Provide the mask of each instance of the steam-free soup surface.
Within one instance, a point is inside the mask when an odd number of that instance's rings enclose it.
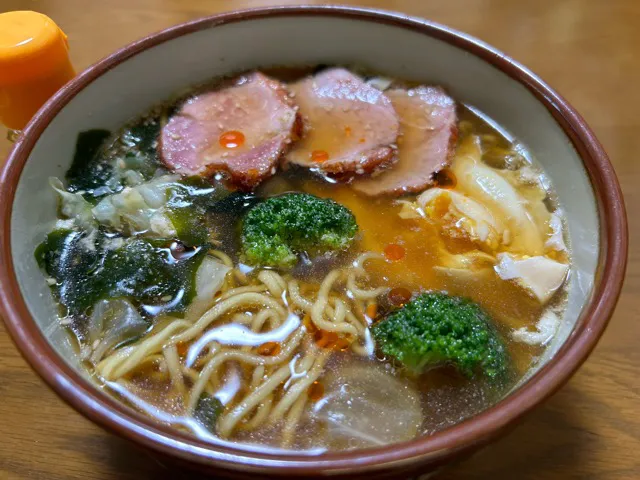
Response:
[[[566,293],[564,285],[570,262],[563,217],[550,182],[527,149],[471,107],[458,104],[442,88],[341,69],[278,69],[246,74],[194,89],[144,114],[118,132],[94,131],[80,133],[73,163],[64,180],[50,180],[60,202],[60,219],[35,253],[60,307],[60,322],[70,327],[88,369],[108,392],[155,419],[215,443],[231,442],[242,448],[285,449],[316,453],[384,445],[430,434],[469,418],[503,398],[533,366],[558,329]]]

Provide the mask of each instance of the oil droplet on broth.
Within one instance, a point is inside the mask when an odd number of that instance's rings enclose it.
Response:
[[[405,249],[403,246],[396,244],[388,244],[384,249],[384,254],[387,259],[393,261],[397,261],[403,259],[405,256]]]
[[[371,304],[367,305],[365,313],[367,317],[371,320],[375,319],[377,315],[377,304],[375,303],[369,303]]]
[[[189,343],[185,342],[181,342],[176,345],[178,356],[183,357],[187,354],[189,347]]]
[[[317,402],[323,397],[324,393],[324,386],[318,381],[314,381],[308,389],[308,395],[309,399],[313,402]]]
[[[280,343],[276,342],[267,342],[257,347],[257,353],[261,355],[270,356],[276,356],[281,350]]]
[[[315,150],[311,152],[311,159],[313,162],[320,163],[327,161],[329,158],[329,153],[323,150]]]
[[[336,351],[345,351],[349,348],[351,341],[344,337],[334,332],[330,332],[325,330],[316,330],[314,334],[314,340],[317,346],[321,348],[330,349]]]
[[[227,131],[221,134],[219,138],[219,142],[222,147],[226,149],[234,149],[239,147],[243,145],[245,141],[245,137],[243,133],[239,131],[231,130],[232,131]]]
[[[388,296],[390,303],[396,306],[402,306],[406,304],[410,300],[412,295],[410,291],[406,288],[402,287],[397,287],[389,291]]]

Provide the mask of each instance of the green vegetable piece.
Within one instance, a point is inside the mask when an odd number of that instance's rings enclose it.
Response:
[[[124,238],[96,230],[89,233],[62,229],[51,232],[35,252],[36,259],[49,276],[57,281],[52,288],[62,305],[66,307],[71,316],[87,314],[100,299],[129,298],[150,316],[162,312],[183,312],[196,294],[195,274],[206,253],[205,249],[197,248],[177,258],[173,256],[169,247],[172,241],[163,239]]]
[[[231,193],[221,184],[213,184],[201,177],[189,177],[176,182],[170,193],[170,198],[167,204],[167,214],[177,232],[177,238],[189,245],[201,245],[211,241],[211,234],[217,229],[208,214],[216,209],[216,205]]]
[[[139,173],[144,180],[150,180],[158,170],[166,171],[159,157],[157,150],[157,141],[161,127],[159,118],[143,118],[122,133],[117,141],[106,149],[105,141],[111,137],[111,133],[106,130],[90,130],[82,132],[78,135],[73,162],[65,177],[70,192],[82,191],[87,201],[93,201],[103,196],[119,192],[127,183],[126,176],[127,170],[133,170]]]
[[[194,418],[201,424],[211,432],[215,432],[215,427],[217,420],[224,409],[224,407],[218,398],[212,396],[204,392],[199,398],[194,411]]]
[[[210,211],[217,214],[226,215],[235,218],[241,217],[251,208],[262,200],[251,193],[237,192],[233,192],[210,207]]]
[[[424,293],[419,296],[372,327],[372,332],[382,353],[398,360],[413,372],[420,373],[430,368],[450,364],[454,365],[464,376],[471,377],[481,373],[492,380],[504,379],[509,369],[510,360],[504,344],[493,327],[487,314],[474,302],[464,298],[449,296],[443,293]]]
[[[131,127],[126,135],[129,139],[134,141],[141,152],[151,156],[157,161],[159,158],[156,143],[159,136],[161,127],[159,120],[160,119],[155,118],[151,119],[145,119],[135,124]]]
[[[91,193],[98,188],[106,186],[113,174],[113,168],[110,164],[106,163],[101,153],[104,142],[111,136],[111,131],[96,129],[82,132],[77,136],[75,152],[71,166],[66,174],[66,178],[69,192],[85,191]]]
[[[314,255],[334,250],[345,250],[352,242],[358,229],[355,218],[349,209],[330,199],[322,199],[306,193],[290,193],[270,198],[252,208],[245,217],[242,225],[241,240],[244,259],[248,264],[288,268],[292,267],[297,262],[297,254],[303,252]]]
[[[210,231],[201,213],[195,208],[188,206],[182,207],[170,207],[167,212],[167,215],[175,229],[177,233],[177,237],[187,245],[196,245],[205,243],[209,241],[209,235]]]
[[[140,120],[123,133],[122,138],[124,144],[127,145],[125,160],[126,168],[140,172],[146,180],[152,178],[158,169],[164,170],[164,166],[161,161],[157,149],[157,142],[160,134],[161,126],[159,118],[146,118]]]

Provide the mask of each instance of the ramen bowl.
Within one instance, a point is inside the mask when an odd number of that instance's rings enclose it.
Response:
[[[164,460],[216,475],[250,479],[258,474],[263,478],[398,478],[415,475],[426,479],[444,465],[467,455],[508,431],[517,421],[560,388],[588,357],[608,323],[620,293],[627,257],[627,225],[620,188],[608,158],[587,124],[563,98],[527,69],[479,40],[425,20],[382,11],[327,6],[323,7],[275,7],[222,14],[178,25],[130,44],[94,65],[66,85],[37,113],[18,140],[3,169],[1,180],[0,295],[3,317],[11,336],[31,366],[64,400],[95,423],[131,441]],[[89,129],[113,130],[180,90],[216,77],[264,65],[360,64],[389,76],[420,79],[444,86],[457,100],[479,109],[529,147],[554,183],[565,216],[573,247],[566,312],[561,327],[542,359],[505,398],[481,413],[437,433],[407,442],[376,448],[313,455],[214,445],[155,422],[103,392],[83,367],[69,337],[56,319],[56,307],[32,253],[56,218],[56,207],[46,186],[48,177],[62,177],[70,164],[78,132]]]

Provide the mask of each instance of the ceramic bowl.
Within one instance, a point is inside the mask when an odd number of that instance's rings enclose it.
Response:
[[[566,382],[591,352],[612,314],[623,281],[627,252],[627,228],[622,197],[612,166],[592,132],[575,110],[536,75],[491,47],[464,34],[424,20],[386,12],[338,7],[277,7],[223,14],[175,26],[129,45],[86,70],[57,93],[34,117],[16,144],[2,172],[0,191],[0,274],[3,317],[16,344],[31,365],[54,390],[72,406],[98,424],[142,446],[157,455],[211,473],[244,477],[303,477],[396,478],[416,473],[425,479],[440,467],[492,441]],[[52,298],[32,252],[51,226],[56,214],[55,200],[46,183],[49,176],[61,177],[70,164],[78,131],[95,128],[113,130],[179,90],[221,75],[269,65],[322,64],[361,64],[384,74],[442,85],[458,100],[479,109],[529,147],[552,179],[568,221],[574,262],[569,279],[569,301],[562,328],[540,363],[505,399],[478,415],[441,432],[407,442],[374,449],[318,455],[273,454],[208,444],[152,421],[103,393],[89,378],[57,320]]]

